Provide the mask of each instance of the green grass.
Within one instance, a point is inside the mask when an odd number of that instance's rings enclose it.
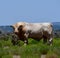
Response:
[[[0,40],[0,58],[12,58],[14,54],[15,55],[20,55],[21,58],[40,58],[41,54],[47,54],[46,58],[47,58],[51,57],[49,58],[55,57],[56,58],[60,58],[60,39],[54,39],[53,41],[53,45],[51,46],[49,46],[45,44],[43,44],[42,40],[40,41],[39,42],[32,39],[30,39],[28,40],[29,44],[26,46],[22,45],[25,44],[21,41],[19,41],[19,47],[18,45],[14,46],[11,42],[11,41],[10,37],[8,40]]]

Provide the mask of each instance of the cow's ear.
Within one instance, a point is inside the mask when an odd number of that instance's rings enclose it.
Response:
[[[19,31],[23,29],[23,25],[20,25],[18,28]]]

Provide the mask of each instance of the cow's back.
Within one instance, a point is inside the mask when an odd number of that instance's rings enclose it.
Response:
[[[29,33],[29,37],[38,38],[42,37],[43,36],[43,32],[47,32],[47,34],[51,33],[52,31],[51,23],[28,23],[27,25],[26,23],[25,29],[26,27],[26,32]]]

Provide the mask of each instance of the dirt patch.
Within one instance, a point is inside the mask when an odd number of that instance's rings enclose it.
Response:
[[[21,58],[20,55],[13,55],[13,58]]]
[[[46,58],[46,55],[41,55],[41,58]]]

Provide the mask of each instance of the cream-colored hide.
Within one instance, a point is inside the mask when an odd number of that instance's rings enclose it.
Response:
[[[52,23],[31,23],[23,22],[19,22],[13,25],[14,31],[14,32],[19,38],[19,39],[24,41],[25,45],[28,44],[28,38],[30,38],[34,39],[38,41],[41,39],[43,39],[44,44],[46,41],[48,44],[52,44],[53,36],[53,30]]]

